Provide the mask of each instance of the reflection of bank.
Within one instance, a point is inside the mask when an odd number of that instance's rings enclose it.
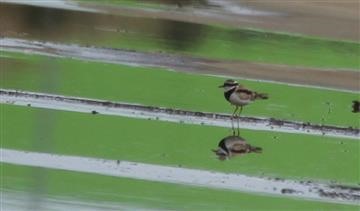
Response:
[[[218,149],[212,151],[217,155],[219,160],[223,160],[228,159],[234,156],[241,155],[254,152],[257,153],[261,153],[263,148],[252,146],[246,142],[246,140],[239,136],[237,136],[231,135],[224,138],[220,141],[218,145]]]
[[[135,17],[120,15],[111,15],[104,13],[100,13],[73,11],[69,9],[62,9],[46,7],[46,4],[41,7],[36,4],[12,4],[5,2],[0,5],[1,23],[0,36],[21,38],[25,36],[29,39],[53,42],[74,43],[85,45],[94,45],[121,48],[145,50],[154,49],[170,51],[190,52],[204,42],[208,32],[214,30],[214,28],[199,24],[162,19]],[[221,32],[224,30],[216,30]],[[146,46],[141,48],[138,46]]]

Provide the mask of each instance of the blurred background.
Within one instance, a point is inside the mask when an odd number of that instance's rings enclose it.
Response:
[[[290,197],[278,187],[272,187],[274,195],[167,183],[137,179],[136,175],[128,178],[109,176],[31,164],[20,164],[4,155],[1,164],[1,208],[7,210],[236,210],[240,207],[249,210],[260,210],[359,209],[359,117],[351,111],[352,101],[359,100],[360,40],[360,3],[356,0],[339,1],[289,0],[266,1],[250,0],[0,0],[0,27],[1,149],[46,153],[55,157],[59,155],[134,162],[246,175],[256,178],[277,178],[340,185],[346,185],[345,191],[352,189],[350,198],[317,194],[327,199],[321,202]],[[252,104],[244,110],[243,116],[294,122],[301,124],[331,127],[345,134],[327,135],[328,131],[315,134],[311,131],[285,132],[277,128],[250,128],[242,125],[241,133],[247,141],[264,149],[261,155],[248,155],[222,162],[211,152],[220,140],[231,133],[230,128],[215,126],[205,122],[201,125],[159,120],[160,113],[151,120],[136,117],[107,115],[92,110],[79,112],[74,108],[42,106],[35,103],[37,97],[27,94],[56,95],[57,102],[66,97],[74,97],[190,111],[217,114],[231,114],[233,109],[224,99],[222,90],[216,88],[230,77],[251,89],[269,94],[270,100]],[[17,100],[17,92],[26,93],[25,101]],[[49,166],[62,165],[55,162]]]

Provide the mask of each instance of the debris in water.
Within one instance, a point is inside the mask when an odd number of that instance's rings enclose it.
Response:
[[[291,194],[299,192],[297,191],[292,189],[288,189],[284,188],[285,189],[281,189],[281,193],[284,194]]]
[[[339,192],[331,191],[326,191],[322,189],[321,188],[318,192],[320,196],[328,198],[332,198],[333,199],[337,198],[351,200],[360,200],[360,196],[356,194],[352,194]]]
[[[358,191],[360,191],[360,187],[350,186],[344,185],[340,185],[336,184],[334,185],[330,185],[330,188],[338,189],[343,190]]]

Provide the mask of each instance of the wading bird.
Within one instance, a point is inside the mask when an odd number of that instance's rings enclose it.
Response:
[[[231,103],[231,104],[235,106],[235,109],[231,117],[232,123],[233,134],[235,134],[235,128],[234,130],[233,120],[237,115],[237,111],[240,109],[238,116],[240,115],[244,106],[258,99],[268,99],[268,95],[263,93],[258,93],[245,88],[245,87],[241,85],[240,86],[238,82],[234,80],[229,79],[225,81],[223,85],[219,86],[219,88],[223,88],[224,90],[224,95],[227,101]],[[237,130],[239,136],[239,118],[237,118],[237,125],[238,127]]]
[[[360,101],[354,100],[353,102],[352,109],[353,107],[353,111],[352,112],[356,113],[360,112]]]
[[[225,160],[237,155],[242,155],[248,153],[257,152],[255,153],[260,153],[262,152],[262,148],[252,146],[245,141],[246,140],[239,136],[235,136],[231,135],[233,136],[228,136],[224,138],[220,141],[218,145],[218,149],[212,151],[217,155],[219,160]]]

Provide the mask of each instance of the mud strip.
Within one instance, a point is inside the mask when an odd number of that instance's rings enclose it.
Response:
[[[360,200],[360,186],[348,187],[339,185],[325,184],[308,181],[296,181],[277,178],[271,178],[253,177],[240,174],[226,173],[202,170],[141,163],[116,160],[109,160],[75,156],[71,156],[13,150],[0,148],[0,162],[19,165],[57,169],[119,177],[129,178],[143,180],[169,183],[202,187],[217,189],[224,189],[261,194],[267,194],[277,196],[287,196],[297,198],[335,203],[342,203],[359,205]],[[341,186],[341,188],[336,187]]]
[[[316,1],[312,0],[302,1],[275,1],[253,0],[209,0],[209,6],[197,7],[169,8],[165,10],[157,9],[121,7],[87,3],[81,3],[84,7],[101,10],[113,15],[121,15],[172,20],[193,23],[215,25],[223,25],[236,28],[254,28],[287,33],[305,35],[334,39],[359,41],[359,1],[353,0],[349,0],[341,2],[337,1]],[[334,31],[334,25],[338,26]]]
[[[0,50],[12,51],[52,56],[65,57],[89,61],[96,61],[110,63],[131,65],[138,66],[148,66],[168,68],[187,72],[222,76],[243,78],[267,81],[274,81],[283,83],[326,88],[341,90],[359,91],[360,87],[359,83],[360,75],[358,71],[342,70],[318,69],[314,68],[293,67],[282,65],[275,65],[236,61],[230,61],[198,58],[182,55],[176,55],[161,53],[150,53],[126,50],[105,48],[87,47],[83,47],[76,45],[69,45],[46,42],[31,41],[22,39],[4,38],[0,38]]]
[[[148,106],[118,102],[114,102],[92,99],[67,96],[39,93],[12,90],[0,89],[0,103],[59,110],[80,112],[93,114],[97,114],[121,116],[135,118],[173,122],[180,123],[212,126],[227,127],[231,128],[231,116],[227,114],[223,114],[202,112],[190,111],[177,109]],[[317,135],[347,138],[359,141],[360,133],[360,129],[356,128],[347,128],[324,125],[318,125],[307,123],[282,120],[271,118],[242,117],[239,119],[241,128],[255,130],[275,131],[291,133]]]
[[[100,210],[105,211],[126,210],[149,211],[156,211],[149,208],[145,208],[129,205],[131,204],[114,203],[103,201],[94,201],[74,200],[74,197],[67,196],[66,198],[57,196],[53,197],[48,195],[46,196],[40,196],[41,200],[38,206],[34,210],[33,203],[31,196],[35,194],[32,192],[22,192],[18,191],[6,190],[2,189],[0,193],[1,197],[0,205],[3,210],[12,211],[38,210],[39,211],[62,211],[66,210],[87,211],[98,211]]]
[[[27,0],[1,0],[1,3],[16,4],[34,6],[40,7],[51,8],[69,10],[85,12],[101,13],[105,13],[106,12],[99,9],[86,7],[81,7],[80,5],[73,1],[61,0],[47,0],[49,1],[43,0],[42,1],[36,0],[31,1]]]
[[[184,5],[173,2],[171,8],[171,3],[162,9],[148,8],[135,8],[81,1],[53,0],[49,4],[49,1],[9,0],[2,0],[1,2],[6,3],[19,4],[50,8],[100,13],[114,15],[120,15],[171,20],[202,24],[221,25],[238,28],[254,28],[298,34],[304,34],[334,39],[359,41],[359,1],[353,0],[341,1],[316,1],[312,0],[302,1],[274,1],[252,0],[208,0],[204,3],[200,5],[192,5],[189,0],[190,5]],[[338,26],[334,31],[334,25]]]

